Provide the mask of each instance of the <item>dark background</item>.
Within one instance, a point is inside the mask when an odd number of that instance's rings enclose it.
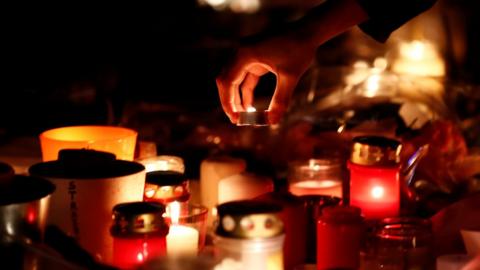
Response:
[[[25,135],[36,135],[45,129],[61,126],[83,124],[122,124],[127,105],[141,102],[179,107],[190,112],[220,111],[215,82],[215,77],[241,37],[260,32],[270,27],[298,18],[313,5],[315,1],[263,1],[262,9],[252,14],[241,14],[228,11],[217,11],[208,6],[201,6],[195,1],[180,0],[176,1],[158,1],[154,3],[73,4],[29,5],[2,8],[1,44],[0,111],[0,138]],[[480,82],[479,72],[478,1],[453,1],[440,1],[463,20],[462,29],[449,29],[465,33],[464,45],[468,54],[464,60],[449,59],[454,67],[453,79],[465,79],[471,82]],[[319,49],[319,57],[342,42],[342,36]]]

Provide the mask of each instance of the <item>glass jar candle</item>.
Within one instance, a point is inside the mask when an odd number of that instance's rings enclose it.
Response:
[[[350,159],[347,163],[350,173],[350,204],[361,208],[363,214],[366,219],[379,219],[398,216],[400,209],[400,155],[401,145],[398,141],[387,138],[374,136],[366,136],[364,137],[356,137],[353,141],[353,146]]]
[[[410,269],[428,270],[435,269],[435,262],[432,248],[433,236],[430,220],[426,219],[407,217],[400,217],[398,218],[388,218],[381,221],[375,230],[374,235],[368,243],[364,261],[362,269],[389,269],[393,270]]]
[[[321,216],[317,223],[317,270],[328,269],[358,269],[360,262],[360,251],[362,240],[364,237],[364,224],[360,209],[356,207],[346,206],[331,206],[323,208]]]
[[[330,159],[310,159],[306,161],[300,161],[292,162],[289,166],[288,178],[289,186],[289,191],[296,196],[311,195],[325,195],[329,196],[342,197],[342,172],[340,160],[335,158]]]
[[[337,197],[320,195],[308,195],[299,197],[303,204],[303,207],[306,214],[307,219],[306,226],[302,229],[305,230],[306,240],[306,263],[316,263],[317,249],[317,220],[321,217],[322,209],[329,206],[335,206],[340,205],[341,199]],[[297,238],[296,234],[294,238]],[[287,238],[289,237],[287,234]]]
[[[161,171],[172,171],[180,173],[185,173],[185,168],[183,159],[181,157],[166,155],[157,156],[143,159],[136,160],[145,166],[146,172]]]
[[[123,269],[130,269],[142,263],[149,258],[166,255],[166,238],[169,228],[163,217],[165,211],[165,207],[159,203],[136,202],[117,204],[113,209],[113,224],[111,228],[111,234],[113,238],[113,265]]]
[[[174,201],[182,203],[186,203],[190,197],[188,186],[188,181],[185,177],[183,173],[176,172],[172,171],[155,171],[147,173],[144,194],[144,201],[151,202],[158,202],[164,204],[168,204]]]
[[[283,225],[281,220],[277,215],[281,210],[281,206],[274,203],[262,201],[237,201],[218,205],[218,221],[215,238],[215,245],[220,262],[215,268],[217,270],[227,269],[270,270],[284,270],[282,250],[284,240]]]

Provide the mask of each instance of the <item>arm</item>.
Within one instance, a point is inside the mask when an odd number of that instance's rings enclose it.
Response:
[[[232,123],[236,123],[238,119],[238,111],[244,111],[252,105],[254,89],[258,83],[259,77],[269,72],[275,73],[277,79],[277,85],[268,109],[270,124],[278,123],[281,117],[288,107],[289,101],[301,75],[306,71],[314,57],[316,48],[328,40],[356,25],[361,23],[361,28],[379,41],[385,40],[391,32],[412,17],[429,8],[436,0],[401,0],[397,1],[377,0],[331,0],[313,9],[299,21],[292,23],[289,27],[275,33],[264,36],[259,40],[247,43],[240,47],[231,63],[227,65],[217,79],[217,86],[222,107]]]
[[[237,123],[238,111],[244,111],[252,105],[254,88],[257,84],[259,77],[269,72],[275,73],[277,80],[277,85],[269,107],[269,118],[271,123],[277,123],[287,108],[294,88],[301,76],[309,66],[313,58],[317,47],[334,36],[367,19],[367,15],[355,0],[335,0],[326,3],[308,13],[305,17],[279,32],[267,36],[256,42],[251,42],[239,48],[230,65],[226,66],[217,79],[217,84],[222,107],[232,123]],[[240,99],[240,90],[242,95]]]

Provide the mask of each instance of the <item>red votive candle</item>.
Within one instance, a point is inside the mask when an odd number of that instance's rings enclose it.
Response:
[[[113,210],[113,225],[111,228],[111,234],[113,237],[113,264],[122,269],[132,269],[150,258],[166,255],[166,239],[169,229],[163,217],[165,211],[165,207],[157,203],[135,202],[116,205]]]
[[[388,138],[372,136],[355,138],[350,159],[347,164],[350,171],[350,205],[360,207],[363,214],[366,219],[379,219],[398,216],[400,209],[400,166],[399,161],[401,146],[399,142]]]
[[[362,240],[364,236],[364,224],[360,209],[356,207],[346,206],[329,206],[322,209],[322,215],[317,222],[317,270],[334,269],[358,269],[360,262],[360,249]]]

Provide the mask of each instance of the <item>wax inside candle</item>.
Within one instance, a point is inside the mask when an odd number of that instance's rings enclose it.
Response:
[[[170,256],[194,256],[197,254],[198,250],[199,233],[196,229],[178,224],[180,212],[180,204],[177,202],[173,202],[168,206],[172,223],[170,227],[169,232],[167,236],[167,255]]]
[[[328,195],[342,198],[342,186],[340,181],[326,180],[306,180],[308,181],[295,182],[290,184],[289,189],[291,193],[297,196],[312,195]]]

